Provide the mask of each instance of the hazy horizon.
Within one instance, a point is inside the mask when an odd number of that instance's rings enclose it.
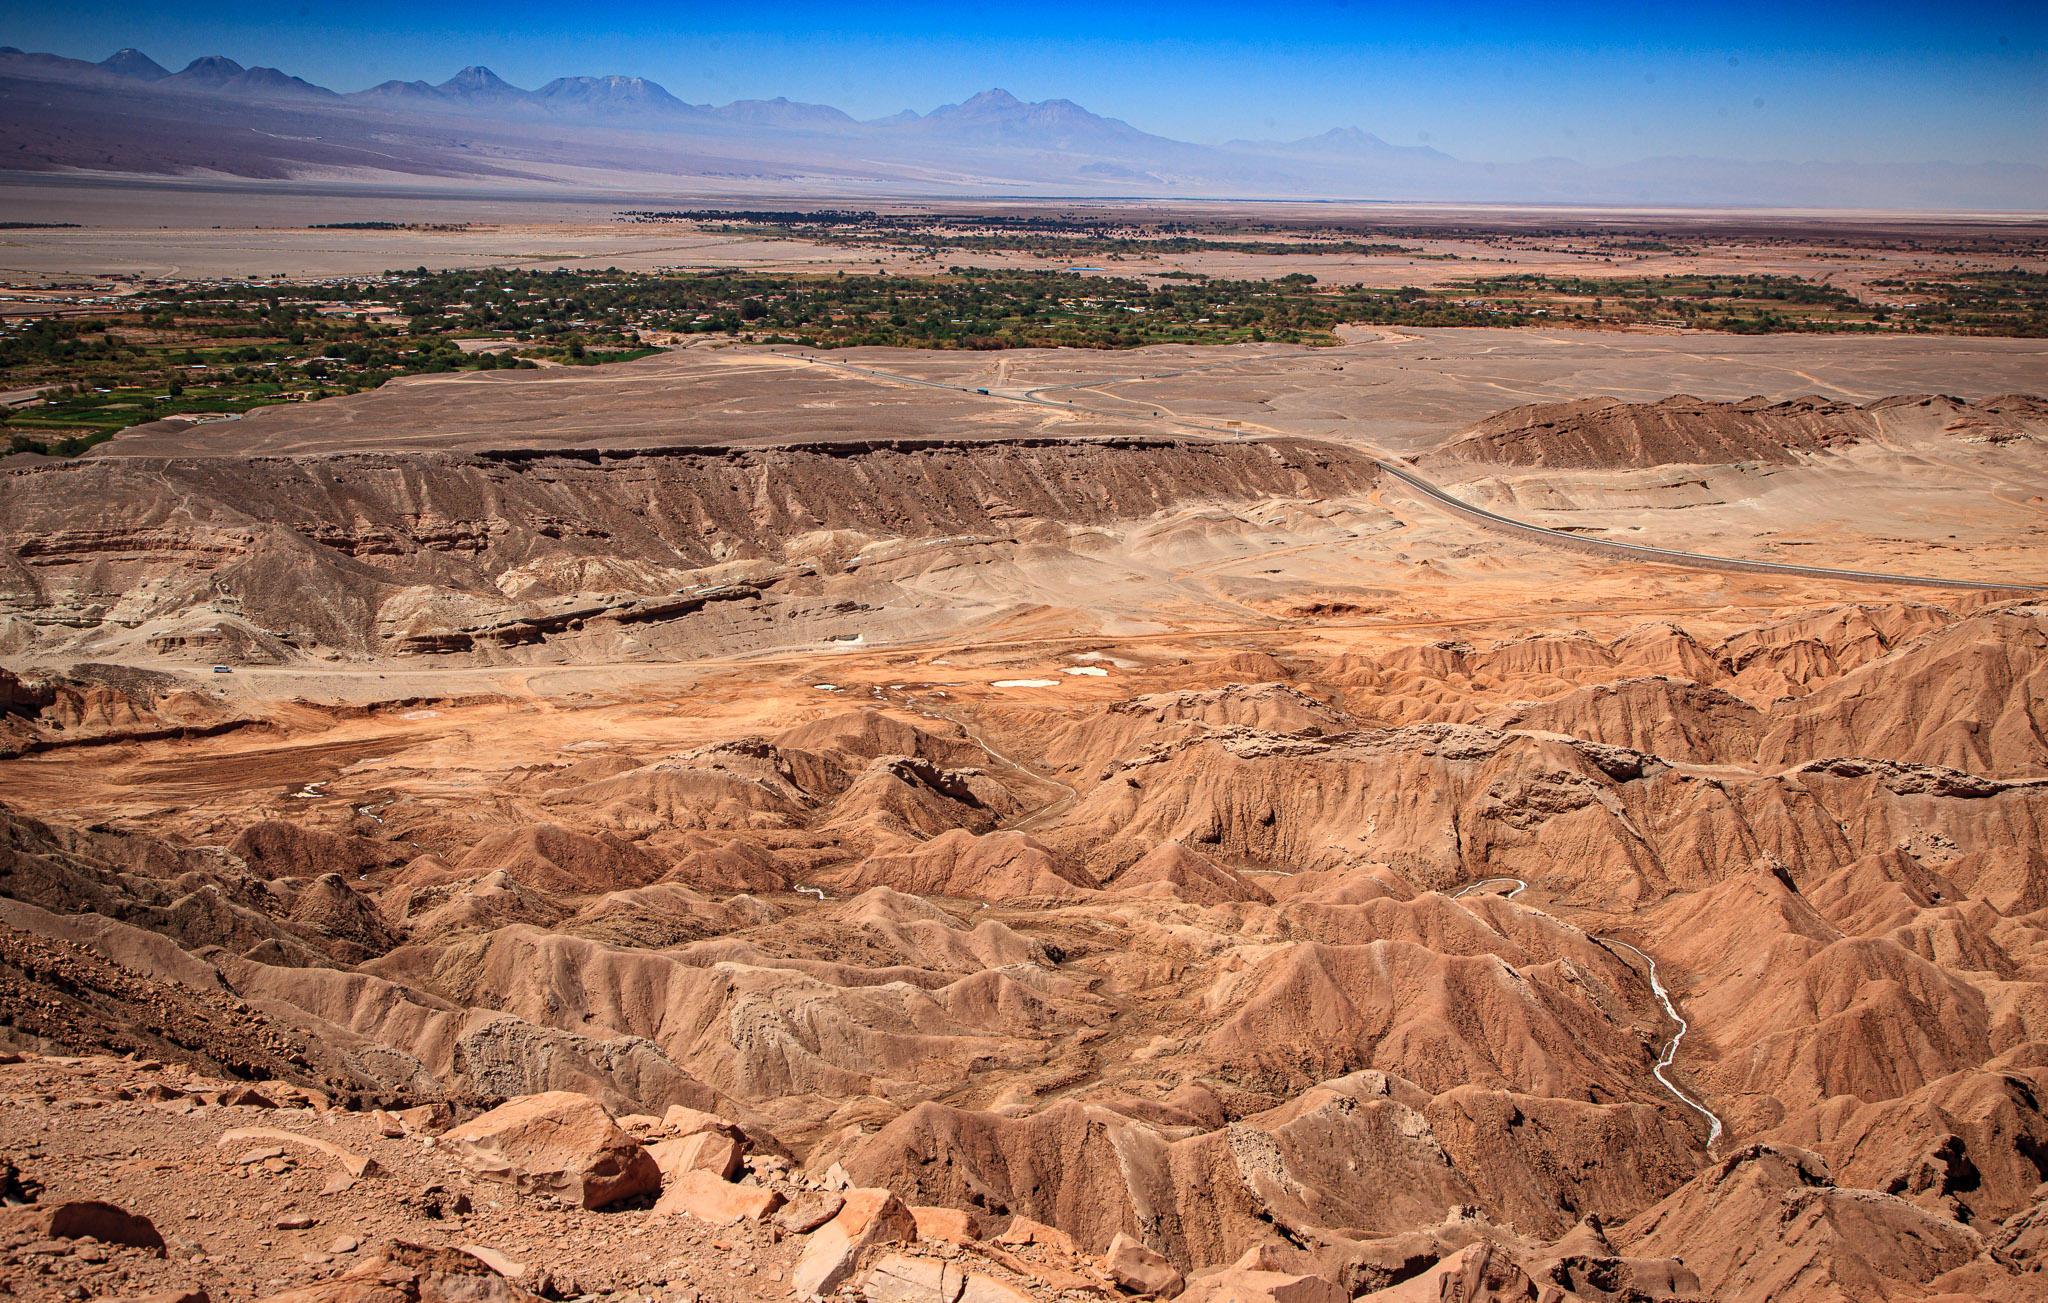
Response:
[[[1740,161],[2042,163],[2048,148],[2048,11],[2005,5],[1720,5],[1705,13],[1656,14],[1585,2],[1533,17],[1486,4],[1394,10],[1362,4],[1307,4],[1247,29],[1243,15],[1209,3],[1125,6],[1112,14],[1063,2],[1022,14],[967,15],[929,5],[787,5],[773,16],[651,12],[640,6],[494,5],[491,30],[472,30],[472,20],[378,0],[341,9],[225,4],[201,13],[167,13],[128,2],[19,16],[0,33],[0,42],[95,61],[131,45],[175,71],[194,58],[218,53],[348,93],[391,79],[437,82],[474,63],[529,89],[562,75],[640,75],[695,103],[778,97],[829,104],[864,119],[958,102],[997,85],[1026,100],[1066,99],[1155,135],[1213,145],[1236,139],[1291,140],[1352,126],[1400,146],[1429,146],[1469,162],[1564,157],[1595,166],[1686,154]]]

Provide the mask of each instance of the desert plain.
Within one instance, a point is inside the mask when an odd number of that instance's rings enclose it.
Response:
[[[429,374],[217,421],[146,421],[79,456],[0,460],[0,1155],[0,1280],[19,1297],[207,1292],[208,1298],[756,1300],[858,1295],[877,1303],[1151,1296],[1213,1301],[2040,1298],[2048,1277],[2048,343],[1944,334],[1729,334],[1709,329],[1351,326],[1329,347],[1267,342],[1112,349],[818,348],[700,335],[606,366]],[[47,306],[68,277],[363,276],[449,248],[436,232],[222,231],[192,217],[176,242],[110,226],[5,233],[12,290]],[[846,248],[711,240],[615,225],[535,222],[508,199],[504,231],[462,233],[461,267],[577,257],[784,272],[849,260]],[[1469,213],[1423,250],[1495,249],[1545,274],[1620,275],[1530,215],[1471,245]],[[1937,255],[1800,218],[1797,240],[1874,271]],[[1784,274],[1790,238],[1735,241],[1660,274]],[[1207,253],[1116,273],[1283,277],[1295,263]],[[1398,286],[1472,269],[1386,257],[1338,274]]]

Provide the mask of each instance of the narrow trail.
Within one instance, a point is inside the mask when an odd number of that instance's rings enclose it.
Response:
[[[1595,941],[1622,947],[1642,958],[1648,967],[1651,987],[1665,1014],[1677,1023],[1678,1029],[1666,1044],[1653,1071],[1661,1083],[1680,1101],[1706,1118],[1710,1122],[1709,1151],[1717,1144],[1723,1132],[1722,1119],[1701,1102],[1694,1099],[1671,1080],[1666,1071],[1674,1062],[1682,1040],[1689,1028],[1689,1023],[1677,1010],[1658,975],[1656,961],[1638,948],[1614,938],[1595,937]]]
[[[1511,882],[1516,884],[1515,890],[1506,894],[1506,899],[1512,899],[1529,886],[1526,881],[1511,877],[1495,877],[1482,879],[1459,889],[1451,895],[1450,899],[1456,899],[1478,888],[1496,883]]]
[[[1722,1118],[1674,1082],[1666,1071],[1673,1065],[1684,1037],[1689,1030],[1689,1022],[1680,1014],[1658,975],[1656,960],[1640,949],[1616,938],[1588,933],[1592,940],[1604,948],[1620,947],[1642,959],[1647,966],[1650,987],[1663,1012],[1678,1028],[1667,1040],[1653,1069],[1653,1074],[1669,1093],[1682,1104],[1706,1118],[1710,1128],[1706,1147],[1710,1155],[1724,1132]],[[1505,896],[1511,900],[1528,887],[1528,881],[1517,878],[1503,876],[1484,878],[1465,885],[1450,894],[1449,899],[1456,899],[1485,886],[1511,882],[1517,886]]]
[[[993,759],[1034,783],[1050,785],[1064,790],[1065,794],[1003,826],[1003,831],[1024,831],[1040,826],[1060,814],[1079,800],[1079,790],[1073,786],[1037,772],[997,750],[973,721],[903,694],[899,704],[928,718],[947,721],[961,728],[971,740]]]

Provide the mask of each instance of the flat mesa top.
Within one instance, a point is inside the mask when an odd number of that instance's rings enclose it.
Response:
[[[1767,336],[1683,337],[1569,330],[1405,329],[1366,334],[1340,349],[1277,344],[982,352],[861,348],[819,352],[763,346],[693,347],[605,366],[416,376],[365,393],[263,408],[229,421],[166,420],[133,428],[91,452],[98,457],[303,456],[333,453],[772,446],[905,439],[1296,436],[1353,442],[1406,455],[1428,451],[1451,432],[1514,403],[1602,395],[1643,402],[1678,393],[1719,400],[1821,393],[1857,402],[1913,391],[1981,396],[2034,389],[2048,364],[2048,340]]]

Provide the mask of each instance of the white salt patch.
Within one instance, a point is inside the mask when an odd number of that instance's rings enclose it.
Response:
[[[400,718],[411,721],[426,720],[440,717],[441,711],[423,709],[404,713]]]
[[[1069,675],[1090,676],[1107,676],[1108,670],[1099,667],[1084,666],[1080,667],[1065,667],[1062,672]]]
[[[831,692],[836,692],[841,690],[840,686],[829,684],[821,684],[814,684],[814,689]]]
[[[1000,688],[1010,688],[1015,687],[1034,688],[1058,686],[1058,681],[1047,679],[1016,679],[996,681],[991,685]]]
[[[1139,662],[1124,659],[1111,654],[1099,652],[1089,652],[1075,655],[1074,659],[1084,661],[1103,662],[1121,669],[1135,669],[1141,667]]]

